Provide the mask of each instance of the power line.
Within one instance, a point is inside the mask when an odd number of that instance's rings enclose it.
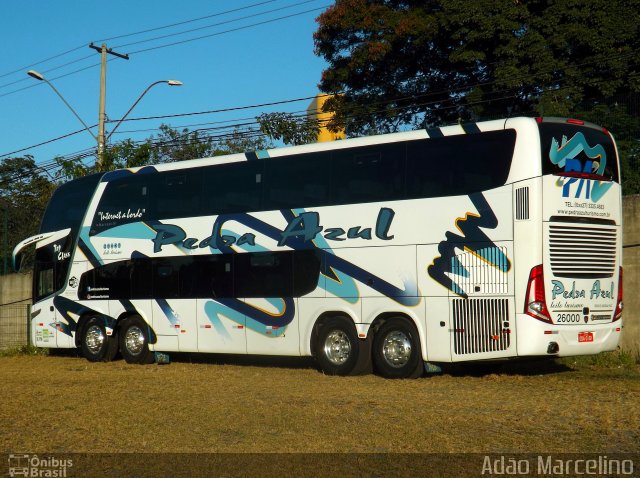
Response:
[[[133,36],[169,28],[186,24],[196,22],[202,20],[240,11],[249,9],[255,7],[274,2],[279,0],[269,0],[246,6],[233,9],[204,16],[170,24],[135,32],[115,36],[96,41],[96,43],[100,43]]]
[[[137,121],[153,119],[164,119],[173,117],[190,116],[195,115],[210,114],[234,111],[259,108],[262,107],[279,105],[308,100],[315,98],[315,95],[306,97],[260,104],[229,108],[196,112],[176,114],[177,115],[166,115],[153,117],[131,118],[124,119],[124,121]],[[70,133],[33,145],[0,155],[0,158],[2,158],[46,144],[74,135],[85,129]],[[120,120],[115,120],[108,122],[111,123],[116,122]],[[97,125],[93,125],[92,128],[96,126]]]
[[[305,97],[253,105],[203,111],[134,118],[128,118],[123,121],[137,121],[163,119],[227,112],[279,105],[308,100],[315,98],[317,95]],[[384,104],[408,100],[414,100],[438,95],[447,94],[451,97],[445,99],[441,99],[428,103],[417,104],[413,103],[398,109],[405,109],[416,108],[422,106],[428,106],[432,104],[438,104],[444,101],[452,101],[451,95],[457,92],[462,92],[478,86],[486,86],[497,83],[498,80],[491,81],[462,86],[457,88],[430,92],[420,95],[415,95],[399,98],[384,100]],[[0,159],[16,153],[25,151],[46,144],[56,141],[75,134],[83,130],[79,130],[44,142],[1,155]],[[594,58],[574,66],[578,67],[587,65],[598,62],[598,58]],[[524,74],[519,77],[514,77],[511,79],[527,78],[536,75]],[[629,57],[630,53],[616,55],[619,58]],[[566,80],[566,78],[554,81],[555,85]],[[535,74],[546,74],[545,70]],[[607,80],[601,80],[596,83],[602,83]],[[501,91],[491,92],[492,93],[501,93]]]
[[[116,46],[115,48],[121,48],[141,44],[172,37],[186,34],[227,24],[272,13],[285,10],[291,8],[305,4],[314,2],[319,0],[306,0],[300,2],[288,5],[270,10],[228,20],[182,31],[167,34],[147,39],[132,42]]]
[[[267,0],[243,7],[242,7],[215,13],[200,17],[170,24],[148,29],[115,36],[95,41],[96,43],[105,42],[117,39],[139,35],[172,27],[195,22],[201,20],[249,9],[266,4],[275,2],[280,0]],[[85,48],[89,41],[79,46],[51,56],[14,70],[0,74],[0,78],[23,72],[28,69]],[[90,57],[87,56],[73,61],[50,70],[44,72],[52,71],[61,67],[66,66],[71,63],[78,62]],[[12,85],[17,82],[13,82],[4,85],[0,85],[0,88]]]
[[[130,54],[134,54],[143,53],[182,44],[222,35],[279,21],[328,8],[329,4],[324,6],[289,15],[254,23],[236,28],[170,43],[142,49],[131,52]],[[307,0],[296,4],[293,4],[261,13],[247,16],[212,25],[213,26],[219,25],[278,11],[319,0]],[[85,60],[92,56],[84,56],[79,58],[46,70],[45,73],[55,71]],[[170,36],[178,35],[210,27],[200,27],[200,28],[189,30],[179,33],[167,35],[147,40],[121,45],[113,48],[120,48],[124,46],[147,42]],[[65,77],[96,67],[100,63],[77,69],[49,80],[54,80]],[[0,98],[23,91],[36,86],[37,85],[30,85],[25,87],[16,89],[0,95]],[[0,89],[28,81],[28,78],[24,78],[0,85]],[[215,16],[246,9],[255,6],[271,2],[262,2],[257,4],[220,13],[211,15]],[[52,59],[69,53],[79,49],[78,47],[50,58]],[[118,37],[122,37],[136,35],[143,32],[137,32]],[[23,71],[25,69],[19,69],[7,74],[11,74]],[[161,29],[166,27],[159,27],[151,30]],[[35,66],[40,63],[35,63],[29,66]],[[186,23],[190,20],[180,23]]]
[[[324,5],[324,6],[288,15],[251,24],[223,31],[197,37],[156,46],[130,52],[131,55],[136,54],[143,53],[156,50],[187,43],[208,38],[238,31],[287,19],[328,8],[331,5]]]
[[[77,51],[86,46],[84,43],[82,46],[79,46],[61,53],[52,56],[42,60],[37,61],[31,64],[6,73],[0,75],[0,79],[1,78],[17,73],[22,72],[33,67],[68,54]]]

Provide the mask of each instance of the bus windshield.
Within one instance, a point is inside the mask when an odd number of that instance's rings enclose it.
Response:
[[[72,235],[75,237],[80,226],[86,210],[86,206],[89,202],[101,177],[101,173],[98,173],[75,180],[61,186],[55,191],[48,205],[43,218],[40,230],[41,233],[47,232],[51,232],[68,228],[72,228]]]

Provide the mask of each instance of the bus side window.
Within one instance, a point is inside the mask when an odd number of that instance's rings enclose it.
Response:
[[[200,214],[200,203],[201,195],[197,193],[201,190],[201,176],[197,169],[187,170],[177,172],[171,171],[158,174],[153,177],[150,183],[151,207],[151,216],[156,219],[167,219],[188,217],[195,216]]]
[[[234,297],[234,283],[232,270],[233,258],[234,254],[213,254],[208,255],[178,258],[179,262],[176,266],[179,267],[179,297],[184,298],[217,298]]]
[[[293,281],[292,250],[283,252],[271,252],[243,253],[235,255],[235,269],[236,297],[291,297],[293,292]]]
[[[331,204],[343,204],[403,199],[405,192],[404,176],[406,149],[405,142],[377,145],[365,148],[337,150],[333,152],[331,164],[332,173]]]
[[[203,214],[207,215],[248,212],[260,210],[264,175],[264,161],[260,160],[244,161],[211,167],[202,171],[203,177]]]
[[[147,178],[144,174],[143,176],[131,176],[108,183],[96,210],[92,223],[91,234],[94,235],[106,229],[125,224],[149,219],[148,211],[149,201]]]
[[[447,152],[445,140],[440,138],[411,141],[407,143],[407,167],[406,171],[407,187],[407,198],[425,198],[449,195],[448,191],[453,181],[453,172]]]
[[[130,292],[130,299],[148,299],[153,298],[152,281],[152,267],[151,260],[146,258],[137,258],[127,261],[129,279],[131,287]]]
[[[329,153],[311,153],[289,158],[273,158],[265,161],[266,168],[264,194],[262,208],[266,210],[287,209],[302,207],[322,206],[328,204],[329,198],[329,170],[326,166]]]
[[[301,297],[315,290],[318,285],[318,281],[320,274],[321,262],[320,255],[320,251],[315,248],[310,250],[297,250],[293,252],[293,264],[294,268],[293,273],[293,297]]]

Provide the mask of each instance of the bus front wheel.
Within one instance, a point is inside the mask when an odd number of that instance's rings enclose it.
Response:
[[[82,328],[82,333],[80,341],[80,346],[83,356],[88,360],[92,362],[106,361],[110,361],[114,359],[118,350],[118,341],[115,335],[107,336],[104,319],[98,316],[90,316]]]
[[[416,378],[422,375],[423,365],[421,358],[420,341],[416,327],[407,320],[400,318],[393,318],[386,321],[375,334],[373,345],[373,357],[375,369],[382,376],[388,378]]]
[[[120,352],[127,363],[134,364],[148,364],[154,362],[154,354],[149,349],[149,326],[140,316],[132,316],[124,320],[120,327],[119,333],[120,341]]]

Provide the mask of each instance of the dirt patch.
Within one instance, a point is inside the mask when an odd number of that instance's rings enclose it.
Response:
[[[81,358],[52,356],[0,357],[0,448],[3,452],[56,453],[143,452],[252,453],[277,452],[444,453],[457,452],[498,453],[521,452],[609,453],[637,452],[640,441],[640,370],[637,366],[604,368],[576,367],[548,362],[544,367],[516,365],[494,369],[458,369],[449,374],[402,381],[386,380],[376,376],[350,377],[325,377],[307,360],[243,358],[230,359],[187,357],[168,365],[133,366],[120,361],[109,363],[90,363]]]

